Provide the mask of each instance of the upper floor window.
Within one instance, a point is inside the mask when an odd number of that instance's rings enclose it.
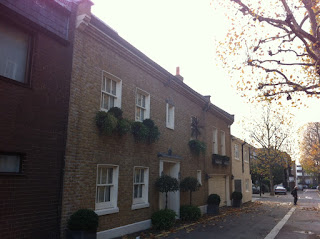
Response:
[[[133,202],[132,209],[137,209],[147,207],[149,206],[148,199],[148,188],[149,176],[149,172],[148,168],[140,167],[134,167],[133,186]]]
[[[135,116],[136,121],[142,121],[145,119],[150,118],[150,94],[142,90],[137,88],[136,93],[136,118]]]
[[[31,36],[25,32],[7,23],[0,22],[0,75],[7,78],[23,83],[27,83],[27,78],[30,48]]]
[[[117,107],[121,108],[121,100],[122,82],[119,78],[109,73],[105,72],[103,72],[102,86],[101,95],[101,109],[106,111],[113,107]]]
[[[172,129],[174,129],[175,111],[175,108],[173,104],[167,103],[166,106],[166,127]]]
[[[244,160],[245,162],[249,162],[249,158],[248,149],[245,148],[244,151]]]
[[[218,154],[218,138],[217,129],[215,128],[213,128],[213,133],[212,148],[212,153],[214,154]]]
[[[221,151],[221,155],[226,155],[226,151],[225,136],[225,132],[223,131],[220,132],[221,136],[220,138],[221,140],[220,145]]]
[[[112,165],[98,165],[97,168],[96,192],[96,204],[95,209],[97,210],[101,210],[105,209],[105,212],[103,214],[118,212],[119,210],[117,207],[118,185],[118,166]]]
[[[23,157],[19,154],[13,153],[0,153],[0,173],[20,173],[21,171],[21,157]]]
[[[234,144],[234,153],[235,159],[239,160],[239,145],[238,144]]]

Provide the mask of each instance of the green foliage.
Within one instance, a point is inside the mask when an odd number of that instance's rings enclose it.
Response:
[[[232,199],[235,200],[241,200],[243,196],[241,192],[234,191],[231,196]]]
[[[149,143],[153,143],[159,139],[160,133],[157,126],[155,126],[154,122],[150,119],[145,119],[142,123],[140,122],[134,122],[132,126],[132,133],[137,141],[141,141]]]
[[[177,179],[167,175],[163,175],[157,179],[155,184],[158,191],[164,193],[178,191],[179,189],[179,183]]]
[[[113,107],[109,109],[108,112],[109,113],[114,115],[118,120],[122,119],[123,112],[120,108],[116,107]]]
[[[201,212],[200,210],[197,206],[189,205],[184,205],[180,207],[180,216],[181,220],[188,221],[194,221],[198,220],[201,216]]]
[[[156,229],[161,230],[167,230],[171,228],[174,225],[175,221],[176,214],[173,210],[167,209],[162,209],[164,210],[160,210],[152,214],[151,221],[152,219],[152,224]]]
[[[206,144],[203,142],[196,139],[194,140],[190,140],[188,144],[191,151],[193,153],[197,155],[201,154],[200,153],[200,152],[205,153],[206,149]]]
[[[211,194],[208,196],[207,203],[208,204],[217,205],[219,206],[221,201],[220,196],[217,194]]]
[[[199,189],[200,185],[197,179],[193,177],[187,177],[183,179],[180,184],[180,189],[183,191],[197,191]]]
[[[129,120],[125,119],[121,118],[123,119],[119,119],[118,122],[117,127],[117,131],[120,136],[124,135],[131,131],[131,122]]]
[[[80,209],[71,215],[67,223],[68,228],[71,230],[77,231],[81,231],[96,232],[98,227],[99,221],[98,215],[92,210],[88,209]]]
[[[147,138],[149,133],[148,129],[143,123],[139,122],[134,122],[131,127],[131,131],[134,137],[137,141],[146,141]]]
[[[118,122],[116,117],[113,114],[107,113],[103,111],[98,111],[100,112],[97,112],[95,119],[96,124],[101,134],[111,135],[115,130]]]
[[[185,177],[180,183],[180,189],[185,192],[189,191],[190,193],[190,206],[192,202],[192,192],[199,190],[200,185],[201,186],[196,178],[192,177]]]

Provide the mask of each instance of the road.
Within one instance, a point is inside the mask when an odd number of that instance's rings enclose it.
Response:
[[[265,194],[260,199],[259,195],[253,195],[253,199],[254,203],[245,204],[241,209],[230,209],[217,218],[204,220],[204,221],[193,225],[158,237],[158,238],[179,239],[177,238],[190,239],[212,238],[217,239],[275,239],[320,239],[320,193],[316,190],[307,190],[303,192],[299,191],[298,194],[299,199],[297,206],[293,206],[293,198],[290,194],[272,196]]]

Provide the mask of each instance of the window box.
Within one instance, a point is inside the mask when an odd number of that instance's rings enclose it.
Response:
[[[221,155],[217,154],[212,154],[212,160],[213,164],[217,164],[222,165],[223,160]]]

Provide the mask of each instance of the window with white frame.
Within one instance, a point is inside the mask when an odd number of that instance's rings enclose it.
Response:
[[[144,167],[134,167],[133,184],[133,201],[132,210],[142,208],[148,207],[149,206],[148,199],[148,193],[149,173],[149,169]]]
[[[248,149],[245,148],[244,151],[244,161],[248,163],[249,161]]]
[[[136,108],[135,113],[136,115],[135,120],[137,121],[141,121],[141,122],[145,119],[150,118],[150,94],[142,90],[137,88],[136,93]]]
[[[11,153],[0,153],[0,173],[20,173],[21,171],[21,157],[23,157],[19,154]]]
[[[238,144],[234,144],[234,155],[236,160],[239,160],[239,145]]]
[[[122,82],[119,78],[107,72],[103,72],[102,86],[101,95],[101,110],[103,110],[108,111],[110,108],[115,107],[121,108],[121,100]]]
[[[215,128],[213,128],[213,133],[212,148],[212,153],[214,154],[218,154],[218,136],[217,129]]]
[[[226,132],[222,131],[220,133],[221,138],[220,136],[221,143],[220,141],[221,145],[220,143],[221,153],[221,155],[225,155],[226,153],[226,149],[225,144],[226,146],[225,141],[225,133]]]
[[[245,183],[246,192],[249,192],[249,179],[247,179],[246,178]]]
[[[16,27],[7,23],[1,21],[0,24],[0,75],[1,76],[20,82],[25,83],[27,80],[27,70],[29,62],[30,57],[30,48],[31,36],[27,33]]]
[[[96,193],[96,201],[95,205],[96,213],[100,215],[118,212],[120,210],[117,208],[118,188],[118,175],[119,167],[115,165],[108,165],[99,164],[97,167]],[[103,212],[99,212],[99,210],[103,210]]]
[[[202,177],[201,170],[197,170],[197,179],[200,185],[202,185],[202,179],[201,181]]]
[[[173,104],[167,103],[166,106],[166,127],[172,129],[174,129],[175,111],[175,108]]]

